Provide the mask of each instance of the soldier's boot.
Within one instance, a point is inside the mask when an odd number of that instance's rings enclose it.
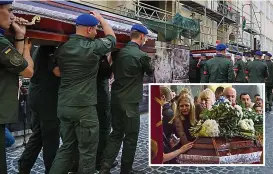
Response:
[[[100,169],[99,174],[110,174],[111,166],[108,164],[103,162]]]
[[[21,161],[19,159],[18,164],[18,169],[19,173],[17,174],[30,174],[31,170],[32,169],[27,169],[22,167]]]
[[[115,160],[111,167],[111,169],[116,167],[118,165],[118,161],[116,160]],[[100,171],[101,167],[101,165],[99,164],[96,165],[96,170],[99,171]]]

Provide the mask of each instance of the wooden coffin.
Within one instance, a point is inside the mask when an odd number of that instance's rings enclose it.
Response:
[[[32,38],[34,44],[38,45],[47,44],[57,45],[58,43],[67,41],[70,34],[74,34],[75,32],[74,18],[83,13],[88,13],[90,10],[95,10],[89,6],[81,5],[76,3],[63,1],[17,1],[13,3],[14,13],[17,17],[22,17],[30,21],[37,15],[41,17],[41,21],[33,25],[28,27],[27,30],[26,37]],[[117,48],[122,48],[125,44],[129,42],[130,38],[129,32],[128,28],[135,23],[139,23],[138,21],[128,18],[112,14],[106,12],[100,11],[103,17],[109,21],[116,27],[114,28],[117,39]],[[149,35],[151,32],[148,35],[148,40],[142,48],[142,50],[148,53],[155,53],[155,34]],[[97,36],[99,38],[104,36],[104,32],[100,29]]]
[[[179,156],[177,160],[178,164],[255,164],[260,163],[260,160],[263,149],[262,142],[260,141],[253,141],[237,137],[233,138],[228,142],[223,138],[209,138],[199,137],[195,142],[193,148],[186,153]]]

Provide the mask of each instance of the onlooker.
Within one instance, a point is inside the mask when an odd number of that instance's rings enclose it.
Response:
[[[223,96],[224,87],[220,86],[219,88],[218,86],[215,92],[215,95],[216,101],[219,100],[221,96]]]
[[[253,108],[257,114],[263,114],[263,109],[260,105],[254,104]]]
[[[247,109],[252,108],[254,104],[254,103],[251,102],[251,99],[249,94],[247,93],[243,93],[240,95],[240,99],[241,105]]]

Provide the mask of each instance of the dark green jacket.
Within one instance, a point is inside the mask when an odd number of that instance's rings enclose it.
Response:
[[[273,87],[273,62],[270,60],[266,60],[263,62],[265,62],[268,68],[269,75],[267,79],[266,78],[266,82],[265,85],[269,87]]]
[[[53,69],[57,66],[57,62],[54,59],[53,53],[54,53],[56,46],[41,46],[35,50],[32,56],[34,63],[34,74],[30,81],[29,92],[29,104],[30,108],[37,112],[44,113],[39,115],[41,120],[55,120],[57,117],[57,111],[58,91],[60,82],[60,78],[53,73]]]
[[[198,60],[192,57],[190,58],[189,67],[189,71],[188,75],[190,79],[196,79],[198,77],[197,68],[198,70],[197,66]]]
[[[204,79],[206,78],[204,74],[206,64],[207,60],[201,60],[199,64],[197,65],[199,69],[200,67],[200,80],[201,82],[206,80]]]
[[[245,64],[243,60],[241,59],[239,59],[239,61],[238,59],[234,65],[234,71],[235,71],[237,75],[235,81],[235,82],[240,83],[245,83],[246,81],[245,68]]]
[[[138,103],[142,101],[143,91],[143,82],[144,72],[148,75],[153,75],[154,68],[151,65],[151,58],[144,52],[140,50],[139,46],[136,43],[130,42],[117,54],[117,57],[113,57],[113,63],[112,68],[114,75],[115,80],[112,85],[111,92],[111,97],[112,101],[124,103]]]
[[[0,35],[0,90],[0,124],[4,124],[16,122],[18,118],[18,113],[19,113],[18,109],[19,103],[18,99],[19,77],[19,73],[23,71],[26,67],[27,69],[28,64],[22,56],[6,38],[1,34]]]
[[[101,57],[111,51],[115,47],[116,41],[114,37],[109,35],[104,38],[98,39],[93,40],[79,35],[71,35],[69,40],[65,43],[56,51],[55,55],[57,58],[61,74],[61,82],[59,90],[58,103],[59,106],[89,106],[97,104],[97,76],[99,65],[99,61]]]
[[[250,61],[246,67],[246,73],[248,77],[248,82],[251,83],[265,83],[265,80],[268,76],[269,75],[267,65],[261,60],[256,59],[251,62]]]
[[[234,76],[233,65],[232,61],[226,58],[225,56],[221,55],[216,55],[215,57],[207,61],[205,67],[204,73],[205,77],[203,81],[200,82],[207,83],[233,83],[235,78]]]

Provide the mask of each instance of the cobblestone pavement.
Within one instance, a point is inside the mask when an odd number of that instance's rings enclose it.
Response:
[[[273,139],[273,114],[266,115],[266,167],[195,167],[191,166],[187,167],[149,167],[148,164],[148,114],[141,115],[141,127],[137,151],[134,165],[134,169],[141,170],[145,173],[160,174],[168,173],[179,174],[240,174],[273,174],[273,153],[272,149]],[[19,148],[15,149],[11,148],[7,150],[8,174],[15,174],[17,171],[17,162],[24,148]],[[42,154],[40,154],[31,173],[32,174],[43,174],[44,170],[42,159]],[[119,172],[120,164],[114,169],[112,171],[113,174],[118,174]],[[119,154],[118,161],[120,158]]]

